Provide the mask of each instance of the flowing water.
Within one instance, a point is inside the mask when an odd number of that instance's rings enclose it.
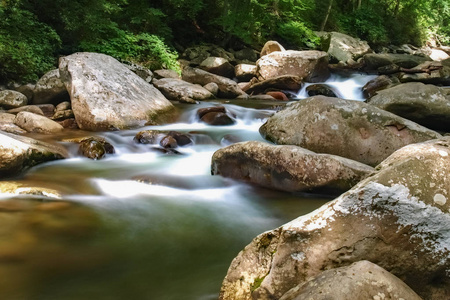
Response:
[[[101,160],[95,161],[77,156],[76,144],[61,142],[72,154],[69,159],[46,163],[33,168],[20,178],[13,178],[25,186],[36,186],[59,190],[62,195],[60,199],[38,196],[16,197],[6,194],[1,195],[0,208],[0,299],[40,300],[117,299],[217,299],[221,283],[232,260],[255,236],[311,211],[333,198],[329,196],[284,193],[250,185],[210,174],[211,155],[218,149],[237,141],[262,140],[258,130],[267,118],[283,106],[278,102],[231,101],[212,102],[196,105],[179,105],[182,115],[175,124],[115,132],[95,133],[114,145],[116,152]],[[136,144],[133,139],[137,132],[145,129],[173,130],[190,134],[195,143],[177,149],[178,153],[164,153],[154,150],[155,145]],[[200,123],[194,115],[198,108],[223,104],[236,117],[237,123],[231,126],[210,126]],[[73,136],[76,132],[66,132],[64,136],[50,137],[57,141]]]

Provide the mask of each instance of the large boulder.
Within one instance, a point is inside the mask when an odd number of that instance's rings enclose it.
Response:
[[[184,98],[188,98],[196,100],[205,100],[209,99],[214,98],[213,94],[201,86],[184,81],[180,79],[166,78],[157,80],[153,80],[153,85],[161,91],[165,97],[171,100],[178,100]]]
[[[442,85],[450,85],[450,66],[442,64],[442,62],[425,62],[413,68],[407,72],[402,72],[398,75],[400,82],[420,82],[429,84]]]
[[[197,68],[185,67],[182,72],[182,79],[188,82],[195,84],[199,84],[203,86],[207,84],[212,82],[217,84],[219,88],[219,92],[218,96],[224,98],[235,98],[240,95],[245,94],[239,87],[236,82],[228,78],[214,74],[208,72]]]
[[[235,68],[235,73],[236,77],[239,81],[244,82],[251,80],[254,77],[256,77],[257,68],[256,65],[246,64],[237,64]]]
[[[12,176],[18,174],[28,168],[41,163],[67,157],[66,151],[62,148],[33,139],[3,132],[0,132],[0,176]]]
[[[113,130],[142,126],[146,124],[157,124],[165,122],[174,109],[173,105],[156,89],[112,57],[103,54],[93,53],[76,53],[60,59],[59,71],[70,95],[72,107],[79,128],[92,131]]]
[[[60,132],[64,129],[61,125],[54,121],[44,116],[29,112],[23,111],[18,113],[14,121],[15,124],[28,132],[36,133],[51,134]]]
[[[391,88],[379,91],[371,98],[367,100],[368,103],[375,106],[415,122],[431,129],[450,132],[450,90],[438,87],[434,85],[427,85],[418,83],[407,83],[398,85]]]
[[[367,42],[347,35],[342,33],[336,32],[324,32],[318,34],[321,38],[321,42],[322,50],[326,52],[330,55],[331,59],[340,62],[346,63],[350,61],[357,61],[361,57],[366,54],[371,52],[371,49]]]
[[[358,261],[365,260],[373,262],[400,278],[420,296],[424,299],[450,299],[450,216],[449,212],[450,204],[450,138],[446,138],[407,146],[397,151],[380,166],[379,172],[361,182],[349,191],[310,214],[298,218],[276,229],[264,233],[255,238],[233,261],[224,280],[219,299],[259,299],[278,299],[291,289],[326,270],[346,266]]]
[[[212,57],[212,56],[207,58],[200,64],[200,68],[206,71],[211,73],[229,78],[234,78],[235,74],[234,66],[227,60],[225,58],[219,57]]]
[[[234,144],[216,151],[213,156],[211,170],[212,174],[249,182],[266,187],[286,191],[293,192],[317,190],[344,191],[349,189],[371,173],[374,169],[358,162],[328,154],[317,154],[311,151],[295,146],[277,146],[261,142],[253,141]]]
[[[245,92],[249,94],[259,94],[264,93],[268,91],[275,90],[288,90],[294,92],[292,93],[297,93],[301,88],[303,84],[301,77],[289,75],[284,75],[257,82],[245,88]]]
[[[324,271],[317,276],[298,286],[292,289],[280,298],[280,300],[302,300],[306,299],[317,300],[346,300],[350,297],[357,299],[369,299],[373,300],[390,299],[400,300],[401,299],[418,300],[422,299],[409,287],[400,279],[377,265],[368,261],[360,261],[348,266]]]
[[[2,90],[4,91],[0,91],[0,107],[7,108],[5,109],[10,109],[17,108],[22,106],[27,105],[28,101],[27,97],[21,93],[11,90]]]
[[[61,79],[59,69],[55,69],[48,72],[41,77],[36,84],[34,90],[33,104],[59,103],[67,100],[69,97],[66,87],[64,83]]]
[[[408,144],[420,142],[441,137],[439,134],[422,126],[376,107],[359,101],[338,99],[322,96],[314,96],[300,101],[283,109],[270,117],[264,125],[259,129],[264,138],[277,144],[283,144],[296,145],[318,153],[327,153],[349,158],[373,166],[378,164],[396,150]]]
[[[289,50],[287,51],[276,51],[261,57],[257,62],[257,75],[260,80],[264,80],[284,75],[291,75],[300,77],[304,80],[310,82],[318,82],[325,81],[330,75],[328,68],[328,56],[326,52],[312,50],[308,51],[297,51]]]
[[[373,53],[368,54],[364,55],[365,69],[368,71],[375,71],[382,67],[392,65],[396,65],[403,68],[412,68],[427,61],[430,61],[431,59],[427,57],[413,55],[403,54],[395,54],[383,53],[379,54]]]

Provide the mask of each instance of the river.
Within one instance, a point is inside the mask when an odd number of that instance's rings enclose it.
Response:
[[[116,153],[107,155],[105,159],[95,161],[78,156],[76,144],[62,142],[72,155],[69,159],[46,163],[33,168],[19,178],[13,178],[26,186],[38,186],[58,190],[63,196],[59,199],[44,196],[12,197],[7,194],[1,195],[0,208],[0,295],[0,299],[49,300],[95,299],[100,300],[129,299],[191,299],[200,300],[217,299],[221,284],[232,259],[258,234],[281,225],[299,216],[310,212],[333,198],[329,195],[295,194],[272,191],[210,174],[211,155],[218,149],[236,141],[263,140],[257,131],[267,118],[284,105],[280,102],[223,100],[206,102],[196,105],[177,105],[182,114],[176,123],[162,126],[151,126],[134,130],[98,133],[115,147]],[[178,153],[163,153],[153,149],[155,145],[136,144],[133,140],[136,133],[144,129],[173,130],[190,134],[195,143],[177,149]],[[200,123],[195,116],[197,108],[222,105],[236,117],[237,124],[229,126],[211,126]],[[366,77],[334,78],[333,81],[343,82],[341,94],[361,101],[360,87],[372,77]],[[56,136],[49,138],[58,141],[76,134],[67,131],[63,136]]]

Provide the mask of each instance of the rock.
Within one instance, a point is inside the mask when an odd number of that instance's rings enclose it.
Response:
[[[16,117],[16,115],[9,113],[1,112],[0,115],[0,123],[5,124],[10,123],[14,123],[14,121]]]
[[[367,42],[347,35],[342,33],[336,32],[325,32],[327,33],[320,34],[322,50],[328,53],[332,59],[338,62],[340,61],[346,63],[350,60],[357,61],[361,57],[366,54],[372,51],[370,47]]]
[[[204,88],[209,91],[212,95],[217,96],[219,92],[219,87],[216,83],[212,82],[210,83],[209,83],[203,86],[203,88]]]
[[[168,69],[162,69],[160,70],[156,70],[154,71],[154,75],[156,79],[169,78],[177,79],[181,79],[181,77],[176,71]]]
[[[69,110],[67,109],[71,109],[71,105],[70,102],[66,101],[66,102],[59,103],[55,108],[54,110],[55,112]]]
[[[47,118],[47,117],[28,112],[23,111],[18,113],[14,121],[16,125],[24,129],[28,132],[48,134],[56,133],[61,132],[64,128],[59,124],[54,121]]]
[[[11,90],[2,90],[4,91],[0,91],[0,107],[7,108],[5,109],[10,109],[17,108],[22,106],[27,105],[28,101],[27,97],[24,95],[18,92]]]
[[[20,85],[14,88],[14,90],[26,96],[28,100],[28,103],[32,103],[33,98],[34,94],[35,85],[33,84],[23,84],[25,85]]]
[[[422,300],[419,296],[399,278],[393,275],[382,268],[368,261],[359,261],[349,266],[326,270],[317,276],[298,286],[292,289],[282,296],[279,300],[301,300],[305,299],[324,300],[332,299],[335,300],[348,300],[350,295],[359,299],[401,299]]]
[[[363,94],[365,98],[369,98],[375,95],[377,91],[383,90],[384,89],[394,84],[394,82],[390,77],[385,75],[381,75],[367,82],[362,88]]]
[[[214,56],[224,58],[230,62],[235,60],[234,55],[215,45],[199,45],[197,46],[189,47],[182,53],[181,58],[185,58],[189,60],[192,65],[198,65],[210,56]]]
[[[256,63],[257,67],[257,75],[260,80],[265,80],[284,75],[288,75],[297,76],[308,82],[324,82],[330,75],[328,68],[328,56],[326,52],[312,50],[308,51],[297,51],[289,50],[281,52],[277,51],[261,57]]]
[[[0,193],[7,194],[12,196],[23,195],[29,195],[43,197],[53,200],[62,198],[62,193],[57,190],[43,187],[31,185],[24,183],[16,181],[0,181]],[[7,211],[18,212],[22,211],[20,207],[14,206],[6,208]],[[5,208],[6,207],[2,207],[2,211],[5,211]]]
[[[134,141],[141,144],[156,144],[158,140],[158,136],[163,134],[161,133],[163,132],[156,130],[144,130],[146,131],[142,131],[138,132],[134,138]]]
[[[411,69],[410,72],[401,72],[398,77],[401,82],[420,82],[428,84],[443,85],[450,85],[450,66],[443,65],[442,62],[426,62]],[[417,71],[413,73],[411,71]]]
[[[56,111],[52,118],[50,119],[57,121],[61,121],[67,119],[72,119],[74,118],[74,114],[72,110],[70,109],[66,109],[68,110],[60,110]]]
[[[450,179],[447,175],[450,171],[450,137],[418,144],[409,145],[397,151],[379,166],[379,171],[359,183],[349,191],[310,214],[298,218],[278,228],[264,233],[255,238],[233,261],[223,282],[219,299],[279,299],[291,289],[326,270],[342,267],[363,260],[372,261],[401,279],[425,300],[450,298],[450,277],[448,273],[450,262],[450,213]]]
[[[78,153],[83,156],[91,159],[96,160],[104,158],[106,154],[112,154],[116,152],[113,146],[103,138],[93,137],[88,137],[90,138],[85,138],[79,141],[79,148]]]
[[[199,84],[203,86],[207,84],[212,82],[217,84],[219,88],[218,96],[224,98],[235,98],[240,95],[245,94],[238,86],[236,82],[228,78],[210,73],[200,69],[188,67],[183,70],[182,75],[182,79],[188,82],[195,84]]]
[[[369,53],[364,56],[365,67],[366,71],[374,71],[378,70],[378,68],[386,66],[395,64],[403,68],[412,68],[420,64],[430,60],[429,58],[420,56],[403,54],[381,54]]]
[[[137,64],[132,63],[128,64],[125,63],[124,66],[137,75],[141,78],[148,83],[152,82],[153,78],[153,74],[151,70],[147,68]]]
[[[66,119],[61,121],[57,121],[57,123],[64,127],[62,128],[71,129],[79,129],[78,125],[77,124],[75,119],[73,118],[69,118],[71,119]]]
[[[441,135],[417,124],[371,105],[362,102],[322,96],[315,96],[298,102],[291,105],[271,116],[260,129],[262,136],[268,140],[277,144],[296,145],[318,153],[327,153],[349,158],[372,166],[377,165],[396,150],[408,144],[420,142],[441,137]]]
[[[193,143],[193,141],[190,135],[174,131],[171,131],[166,135],[171,137],[176,140],[177,146],[185,146]]]
[[[434,130],[438,130],[446,132],[450,132],[450,92],[443,88],[438,87],[434,85],[426,85],[422,83],[405,83],[378,92],[366,102],[379,108],[413,121],[424,126]]]
[[[221,106],[215,106],[217,107],[213,107],[203,108],[198,110],[197,113],[198,118],[203,122],[210,125],[215,125],[219,126],[224,125],[231,125],[235,123],[235,122],[234,118],[227,114],[225,107]]]
[[[34,105],[41,109],[45,116],[49,118],[53,116],[55,111],[55,106],[52,104],[37,104],[39,105]]]
[[[276,146],[266,143],[254,141],[239,143],[220,149],[214,153],[212,159],[211,174],[220,175],[274,189],[291,192],[326,190],[331,192],[346,191],[373,172],[373,168],[355,161],[332,155],[324,154],[317,154],[311,151],[295,146]]]
[[[0,130],[6,132],[19,135],[27,133],[26,132],[26,131],[14,124],[14,121],[16,117],[14,114],[6,113],[0,113]]]
[[[430,58],[435,61],[440,61],[445,60],[449,58],[450,58],[449,53],[448,55],[445,51],[438,49],[431,49],[431,51]]]
[[[166,78],[161,79],[153,81],[153,85],[159,90],[160,90],[165,97],[171,100],[178,100],[184,98],[189,98],[195,100],[205,100],[209,99],[214,98],[213,94],[204,88],[202,86],[190,83],[180,79]]]
[[[210,73],[229,78],[234,78],[235,76],[235,70],[234,66],[230,64],[231,63],[227,60],[221,57],[209,57],[200,63],[200,68]]]
[[[234,55],[236,59],[241,61],[256,62],[256,61],[258,58],[259,53],[253,49],[249,48],[244,48],[242,49],[234,52]]]
[[[1,147],[0,148],[0,176],[12,176],[20,173],[26,169],[41,163],[54,160],[61,159],[67,157],[66,151],[62,148],[33,139],[3,132],[0,132]]]
[[[8,112],[12,114],[16,114],[22,111],[24,111],[44,116],[44,114],[41,108],[40,108],[36,105],[27,105],[8,110]]]
[[[260,57],[262,57],[271,53],[279,51],[286,51],[284,47],[279,43],[275,41],[267,41],[263,47],[260,53]]]
[[[177,147],[178,146],[177,142],[174,137],[168,135],[163,138],[162,138],[160,142],[160,146],[167,149],[168,148],[172,149]]]
[[[245,90],[246,93],[251,94],[255,94],[266,93],[266,92],[274,89],[277,90],[285,90],[294,91],[296,94],[300,90],[303,84],[301,77],[288,75],[284,75],[282,76],[276,77],[252,84]]]
[[[33,104],[45,104],[49,103],[56,104],[67,100],[69,97],[66,87],[64,83],[61,79],[59,69],[55,69],[48,72],[41,77],[36,84],[34,90]]]
[[[277,91],[270,91],[265,94],[268,95],[272,97],[277,100],[284,101],[289,101],[288,97],[283,92]]]
[[[238,81],[241,82],[249,81],[254,77],[256,77],[257,68],[256,65],[244,64],[237,64],[235,68],[235,74]]]
[[[329,97],[340,97],[339,92],[334,89],[330,86],[326,84],[314,84],[306,87],[306,93],[310,96],[314,96],[321,95]]]
[[[171,118],[175,108],[157,89],[129,70],[112,57],[103,54],[93,53],[76,53],[71,55],[61,58],[59,67],[61,76],[65,83],[71,98],[72,109],[80,129],[96,131],[103,130],[114,130],[142,126],[146,124],[160,124]]]

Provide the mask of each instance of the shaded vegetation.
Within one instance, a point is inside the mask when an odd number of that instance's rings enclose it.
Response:
[[[195,43],[208,42],[237,49],[247,46],[258,48],[267,40],[274,39],[291,48],[313,48],[320,44],[314,30],[340,31],[366,40],[373,45],[381,45],[411,43],[419,46],[432,39],[439,44],[448,44],[450,40],[450,3],[446,0],[250,0],[243,1],[179,0],[94,0],[0,0],[0,82],[11,80],[32,81],[56,65],[57,57],[79,51],[92,51],[106,53],[118,59],[142,64],[152,69],[161,68],[178,69],[176,50]]]

